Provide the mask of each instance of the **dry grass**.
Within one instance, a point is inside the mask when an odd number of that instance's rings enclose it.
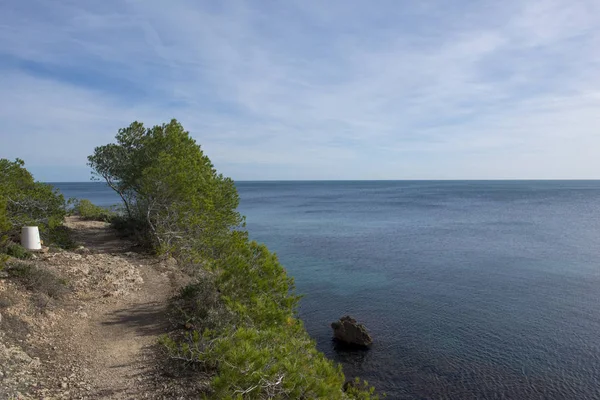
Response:
[[[60,278],[50,271],[31,263],[23,262],[13,262],[8,264],[7,268],[5,269],[9,276],[29,290],[49,297],[53,299],[59,299],[70,291],[65,280]]]

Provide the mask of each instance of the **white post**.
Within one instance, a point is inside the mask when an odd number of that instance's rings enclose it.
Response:
[[[22,227],[21,236],[21,245],[28,250],[41,250],[41,243],[38,226],[26,226]]]

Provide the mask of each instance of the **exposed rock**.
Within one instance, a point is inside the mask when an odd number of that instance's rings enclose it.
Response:
[[[369,346],[372,342],[372,338],[364,325],[357,323],[357,321],[348,315],[343,317],[338,321],[330,324],[334,331],[334,338],[337,340],[346,344],[358,346]]]
[[[34,383],[34,379],[33,374],[35,369],[39,367],[40,363],[38,358],[32,358],[18,346],[6,346],[0,339],[0,399],[30,399],[21,393]]]
[[[170,257],[166,259],[165,264],[169,267],[176,267],[178,263],[176,259],[172,257]]]

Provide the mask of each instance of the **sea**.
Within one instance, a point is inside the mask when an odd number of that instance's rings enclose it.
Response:
[[[239,209],[246,217],[250,236],[273,250],[295,281],[297,293],[303,295],[298,313],[319,349],[342,366],[347,377],[359,376],[394,399],[600,399],[600,181],[306,181],[268,182],[237,182],[241,200]],[[350,350],[338,347],[332,340],[331,323],[347,313],[366,325],[375,341],[369,350]],[[102,183],[55,183],[66,197],[86,198],[105,207],[119,202],[118,197]]]

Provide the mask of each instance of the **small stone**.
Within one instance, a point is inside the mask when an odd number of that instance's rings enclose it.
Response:
[[[61,388],[63,389],[67,389],[68,387],[68,383],[64,382],[61,383]]]
[[[175,267],[177,264],[178,263],[176,259],[172,257],[169,257],[165,262],[167,266],[171,267]]]
[[[86,255],[91,253],[90,249],[87,248],[83,246],[78,246],[75,250],[75,252],[80,254],[84,254]]]

